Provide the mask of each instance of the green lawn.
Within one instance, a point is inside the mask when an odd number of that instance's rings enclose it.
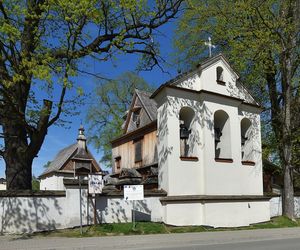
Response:
[[[81,236],[79,228],[59,230],[49,232],[37,233],[33,235],[38,236],[75,237],[109,236],[116,235],[129,235],[152,234],[182,233],[195,232],[220,231],[242,230],[259,229],[275,228],[292,227],[296,227],[300,226],[300,219],[292,221],[285,217],[277,217],[270,220],[270,222],[255,224],[247,227],[229,228],[215,228],[200,226],[180,226],[182,227],[169,226],[162,223],[144,222],[137,222],[134,230],[132,223],[124,223],[106,224],[89,226],[83,227],[83,233]]]

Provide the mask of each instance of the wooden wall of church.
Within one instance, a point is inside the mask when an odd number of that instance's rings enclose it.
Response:
[[[139,137],[135,139],[122,144],[113,148],[112,151],[113,168],[115,173],[120,172],[122,168],[136,168],[157,163],[157,138],[156,134],[157,132],[156,130]],[[139,150],[135,144],[141,142],[141,161],[136,161],[136,149]],[[118,165],[121,168],[117,168]],[[120,162],[117,164],[118,160]]]

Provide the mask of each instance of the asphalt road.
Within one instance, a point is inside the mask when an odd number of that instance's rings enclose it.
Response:
[[[113,250],[139,249],[143,250],[156,249],[166,250],[173,249],[186,249],[215,250],[219,249],[224,250],[248,250],[252,249],[259,250],[300,250],[300,228],[288,228],[284,229],[273,229],[217,232],[209,232],[197,233],[158,235],[130,236],[101,237],[85,238],[55,238],[51,237],[39,238],[25,238],[14,236],[0,236],[0,250],[13,249],[32,249],[51,250],[56,249],[61,250],[72,249],[93,250],[98,249]]]

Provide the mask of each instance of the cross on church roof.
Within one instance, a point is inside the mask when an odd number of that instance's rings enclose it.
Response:
[[[211,39],[211,37],[208,37],[208,42],[205,42],[205,45],[208,46],[209,50],[209,57],[213,56],[212,55],[212,48],[215,48],[216,46],[212,44]]]

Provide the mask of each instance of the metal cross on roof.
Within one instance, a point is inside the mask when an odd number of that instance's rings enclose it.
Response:
[[[211,39],[211,37],[208,37],[208,42],[205,42],[205,45],[208,46],[209,50],[209,57],[213,56],[212,55],[212,48],[216,48],[216,46],[212,44]]]

